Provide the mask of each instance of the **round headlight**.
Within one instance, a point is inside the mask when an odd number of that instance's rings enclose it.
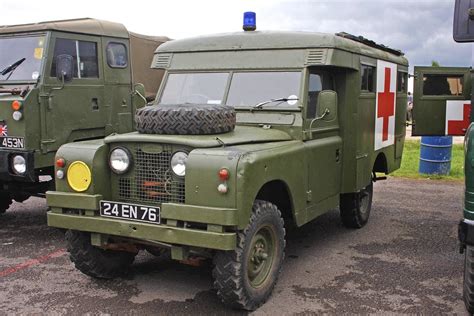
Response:
[[[20,175],[21,175],[25,173],[27,168],[26,165],[26,161],[24,157],[20,155],[17,155],[13,157],[12,162],[12,167],[14,172]]]
[[[185,176],[186,168],[186,163],[188,156],[188,154],[184,152],[177,152],[172,156],[171,161],[171,168],[173,172],[174,173],[178,176],[183,177],[181,176]]]
[[[116,148],[111,152],[109,162],[111,168],[114,172],[118,174],[122,174],[126,172],[129,168],[131,163],[131,156],[127,150],[122,148]]]

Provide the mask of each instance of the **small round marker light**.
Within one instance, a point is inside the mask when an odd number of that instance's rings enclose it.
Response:
[[[56,175],[57,178],[59,179],[63,179],[64,177],[64,171],[62,170],[57,170]]]
[[[243,30],[246,31],[255,31],[256,29],[256,13],[254,12],[244,12],[243,25]]]
[[[12,116],[15,121],[20,121],[22,119],[23,115],[20,111],[17,111],[13,112]]]
[[[66,164],[65,160],[62,158],[58,158],[56,161],[56,166],[59,168],[64,168]]]
[[[223,194],[227,193],[228,189],[227,185],[223,183],[219,184],[219,185],[217,189],[219,190],[217,191]]]
[[[229,173],[228,169],[223,168],[219,170],[219,178],[223,181],[225,181],[229,179]]]
[[[19,111],[21,109],[22,103],[20,101],[16,100],[12,102],[11,106],[14,111]]]

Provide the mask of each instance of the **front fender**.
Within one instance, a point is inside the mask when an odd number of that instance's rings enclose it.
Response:
[[[75,192],[69,185],[67,179],[67,171],[70,165],[75,161],[83,161],[89,168],[92,175],[92,180],[88,190],[80,193],[93,194],[102,194],[106,199],[110,197],[110,169],[108,165],[108,145],[104,143],[103,139],[95,140],[78,142],[66,144],[60,147],[56,154],[56,159],[61,158],[65,159],[67,165],[63,168],[55,167],[55,171],[62,169],[65,173],[65,177],[62,179],[55,178],[56,186],[56,191],[63,192]]]

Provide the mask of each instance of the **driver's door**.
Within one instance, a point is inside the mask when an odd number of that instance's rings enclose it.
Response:
[[[412,136],[442,136],[446,135],[455,136],[464,136],[470,121],[470,79],[469,68],[463,67],[415,67],[414,95],[413,100],[413,123]]]

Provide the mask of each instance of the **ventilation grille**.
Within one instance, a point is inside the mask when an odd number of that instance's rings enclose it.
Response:
[[[184,203],[185,195],[185,186],[184,179],[177,178],[172,172],[170,168],[170,163],[172,152],[171,147],[165,146],[164,150],[159,153],[146,153],[139,148],[135,151],[133,169],[126,176],[118,176],[118,194],[120,200],[138,203],[144,203],[148,202],[155,203],[163,203],[167,202]]]
[[[316,65],[323,64],[325,63],[326,55],[326,50],[309,50],[307,53],[307,55],[305,63],[307,65]]]
[[[156,54],[154,57],[153,64],[153,68],[168,68],[170,65],[172,54]]]

